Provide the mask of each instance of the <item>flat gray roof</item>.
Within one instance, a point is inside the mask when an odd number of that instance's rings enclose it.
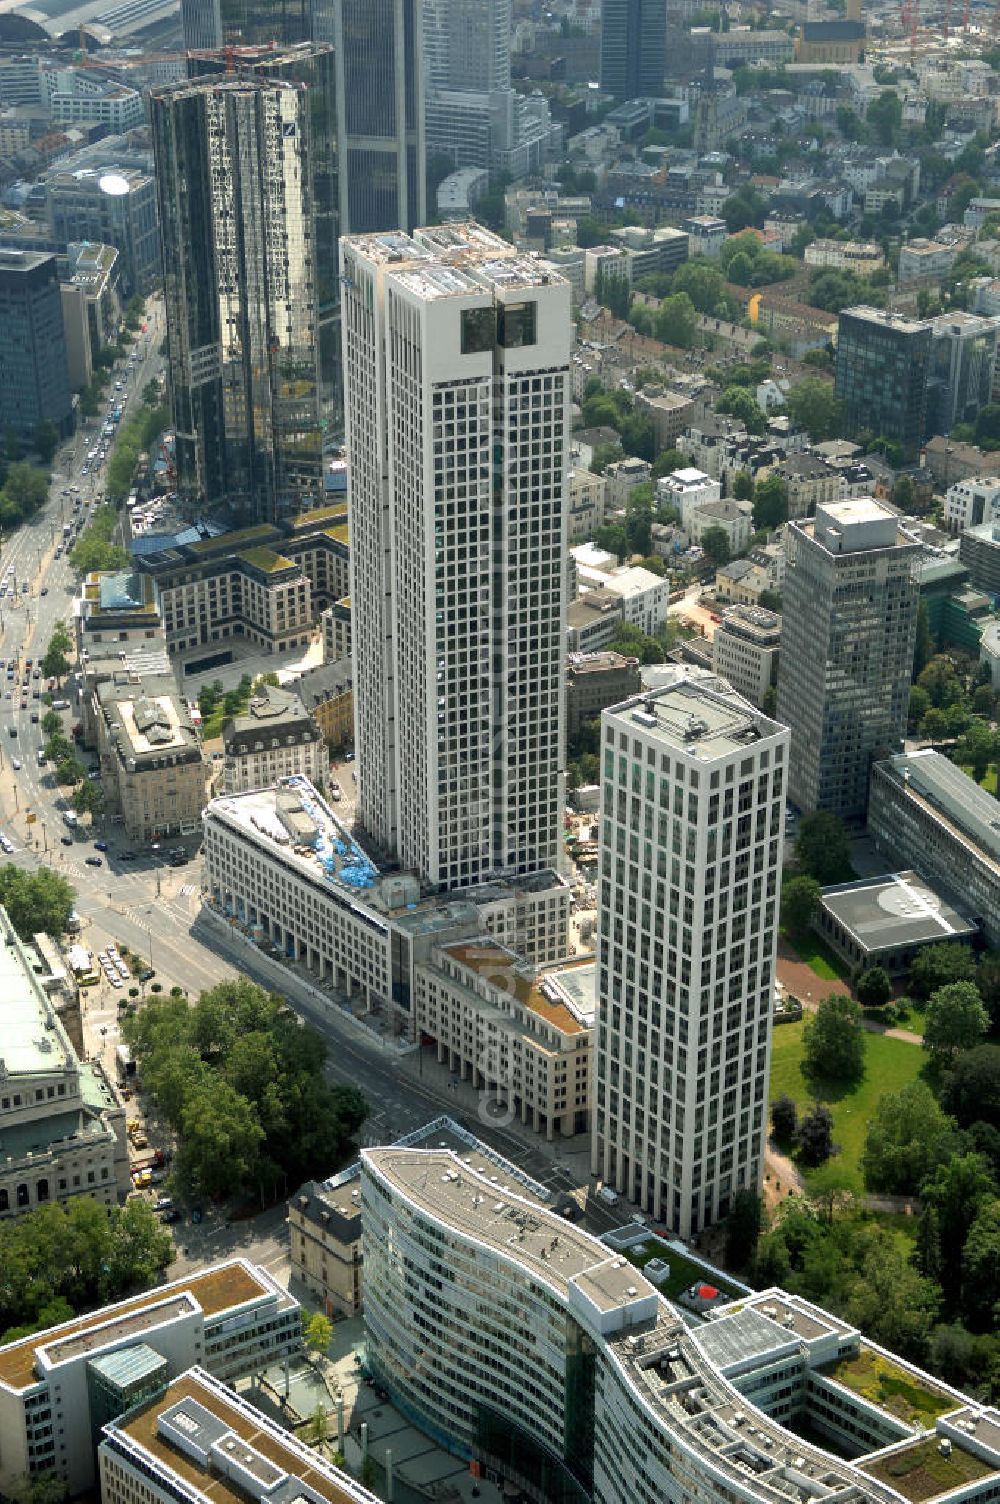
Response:
[[[1000,803],[940,752],[922,748],[914,753],[895,755],[880,766],[889,767],[903,787],[922,797],[993,860],[1000,861]]]
[[[30,962],[4,911],[0,909],[0,1005],[0,1062],[8,1076],[13,1077],[69,1070],[74,1063],[73,1053],[53,1007],[34,975]]]
[[[963,915],[912,870],[824,889],[821,900],[822,907],[868,951],[941,940],[962,938],[976,934],[977,926]]]
[[[606,713],[610,723],[624,730],[637,729],[687,756],[710,761],[753,746],[762,739],[787,733],[776,723],[765,717],[735,693],[726,681],[705,670],[677,664],[672,681],[666,675],[661,687],[631,698]]]

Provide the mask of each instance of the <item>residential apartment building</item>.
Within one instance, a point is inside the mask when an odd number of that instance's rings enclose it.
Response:
[[[330,663],[350,656],[352,648],[350,598],[346,596],[324,610],[321,615],[321,626],[324,648],[324,663]]]
[[[586,541],[591,538],[596,528],[603,525],[606,511],[606,482],[604,476],[594,474],[586,469],[573,468],[569,472],[567,480],[567,539],[570,544]]]
[[[838,322],[835,394],[843,405],[845,433],[852,438],[862,434],[881,435],[901,445],[904,459],[915,459],[926,434],[927,385],[931,348],[931,332],[929,323],[872,308],[855,307],[843,309]]]
[[[881,247],[876,242],[853,242],[818,238],[805,247],[804,258],[806,264],[815,267],[830,267],[854,272],[857,276],[868,276],[885,266],[885,258]]]
[[[322,480],[316,291],[312,218],[312,175],[306,86],[281,79],[226,75],[153,90],[150,101],[164,266],[169,388],[176,438],[177,488],[199,504],[234,506],[250,521],[272,521],[294,515],[319,502]]]
[[[679,665],[655,690],[604,712],[602,719],[598,1025],[592,1171],[684,1239],[725,1216],[738,1189],[758,1190],[762,1174],[788,745],[788,733],[704,670]]]
[[[606,509],[608,513],[625,508],[632,493],[637,486],[648,483],[651,478],[651,465],[646,461],[635,456],[623,458],[608,465],[604,473],[606,489]]]
[[[893,510],[874,500],[862,498],[819,507],[813,521],[792,521],[785,532],[788,564],[784,582],[781,655],[776,715],[792,732],[788,798],[804,812],[828,809],[847,821],[864,818],[872,759],[898,748],[905,733],[915,636],[918,594],[915,572],[921,546],[903,530]]]
[[[173,675],[142,675],[123,666],[95,686],[96,736],[107,815],[115,823],[121,823],[128,838],[146,843],[171,834],[194,834],[204,805],[206,772],[200,742],[185,700],[179,695]]]
[[[329,751],[319,726],[296,690],[261,683],[253,692],[246,713],[225,720],[222,729],[223,753],[223,787],[226,794],[236,794],[272,785],[286,777],[299,774],[321,789],[325,787],[329,774]]]
[[[939,281],[949,273],[958,254],[955,246],[926,239],[917,238],[905,242],[900,247],[898,265],[898,279],[901,286],[911,286]]]
[[[365,1246],[366,1360],[394,1404],[437,1443],[485,1474],[532,1497],[590,1500],[595,1504],[715,1504],[729,1498],[751,1504],[841,1498],[854,1504],[900,1504],[900,1478],[950,1455],[968,1501],[992,1499],[1000,1482],[1000,1416],[863,1337],[855,1327],[801,1298],[773,1288],[717,1304],[710,1321],[689,1325],[653,1284],[656,1270],[641,1272],[621,1253],[560,1216],[542,1189],[530,1187],[517,1169],[452,1150],[399,1146],[363,1150],[361,1196]],[[920,1398],[904,1415],[890,1400],[860,1392],[860,1377],[874,1367]],[[461,1279],[441,1279],[442,1267],[461,1271]]]
[[[98,1063],[82,1063],[70,1040],[54,999],[49,996],[6,912],[0,907],[0,985],[2,989],[5,1036],[0,1084],[0,1218],[17,1215],[49,1202],[63,1203],[84,1194],[114,1206],[130,1189],[128,1152],[123,1110]]]
[[[1000,519],[1000,479],[984,477],[970,477],[956,482],[946,490],[944,501],[944,521],[949,533],[962,533],[968,528],[990,524]]]
[[[635,398],[636,409],[648,417],[653,427],[656,453],[673,446],[694,416],[695,404],[692,397],[678,392],[638,392]]]
[[[360,820],[380,848],[438,888],[461,888],[500,875],[521,876],[553,867],[559,859],[564,747],[562,661],[565,620],[565,487],[569,425],[570,288],[557,273],[515,252],[507,242],[472,223],[419,230],[412,239],[394,235],[343,238],[345,383],[348,450],[351,456],[352,610]]]
[[[781,616],[758,606],[735,605],[724,611],[712,640],[713,662],[716,672],[753,705],[761,709],[768,691],[777,687],[781,631]]]
[[[98,1453],[101,1497],[105,1504],[211,1504],[261,1504],[275,1497],[308,1500],[310,1504],[378,1504],[375,1496],[288,1429],[274,1422],[226,1385],[213,1379],[201,1366],[193,1366],[163,1389],[150,1391],[136,1408],[112,1418],[104,1427]]]
[[[996,827],[995,799],[942,754],[927,748],[879,761],[873,766],[868,826],[877,849],[895,866],[913,867],[925,880],[939,887],[978,923],[989,946],[1000,946],[1000,839]]]
[[[322,737],[328,748],[341,747],[353,741],[353,664],[349,656],[328,662],[307,671],[295,682],[295,689],[307,710],[318,726]]]
[[[354,1316],[362,1309],[362,1225],[359,1186],[353,1178],[335,1175],[325,1182],[306,1181],[288,1201],[289,1250],[292,1275],[313,1297],[319,1300],[328,1316]]]
[[[4,350],[0,367],[0,429],[28,442],[41,422],[52,422],[63,437],[71,431],[73,420],[66,339],[58,275],[55,256],[41,252],[11,249],[0,246],[0,349]]]
[[[817,507],[836,502],[841,498],[842,488],[840,473],[821,458],[808,452],[789,454],[769,470],[784,482],[788,496],[788,518],[804,518],[813,516]]]
[[[143,1398],[161,1392],[165,1384],[197,1362],[223,1382],[252,1373],[301,1349],[301,1315],[299,1306],[266,1271],[242,1258],[213,1265],[140,1295],[0,1347],[0,1434],[5,1440],[0,1462],[0,1487],[10,1492],[28,1475],[48,1474],[64,1483],[70,1497],[92,1490],[97,1476],[95,1453],[103,1425]]]
[[[725,535],[730,555],[741,555],[749,546],[753,531],[752,504],[747,501],[740,502],[730,498],[725,498],[717,501],[705,503],[691,513],[688,529],[692,543],[700,546],[707,532],[713,529],[720,529]]]
[[[567,736],[569,740],[575,739],[585,723],[598,719],[604,709],[629,697],[640,689],[639,659],[613,651],[569,654],[566,670],[566,700]]]
[[[434,943],[475,938],[487,932],[539,966],[563,959],[570,901],[570,887],[552,871],[442,894],[429,894],[412,874],[383,874],[309,782],[294,776],[273,788],[212,800],[204,811],[205,887],[213,908],[255,938],[267,940],[342,993],[359,998],[369,1011],[384,1013],[395,1031],[414,1036],[413,968]]]
[[[567,610],[567,648],[570,653],[590,654],[605,649],[613,639],[622,620],[622,598],[607,589],[593,587],[571,602]]]
[[[721,486],[717,476],[713,478],[698,468],[685,468],[661,477],[655,485],[658,505],[670,507],[676,511],[683,527],[688,528],[693,512],[721,499]]]

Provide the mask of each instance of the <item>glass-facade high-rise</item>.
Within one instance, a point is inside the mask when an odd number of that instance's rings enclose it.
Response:
[[[600,86],[602,91],[621,99],[662,96],[666,62],[666,7],[663,0],[603,0],[601,39]]]
[[[931,331],[929,323],[876,309],[860,306],[842,310],[838,325],[835,394],[843,405],[844,433],[853,438],[863,434],[887,439],[899,445],[904,459],[914,460],[924,440],[928,397],[928,367],[931,349]]]
[[[328,0],[322,35],[318,16],[314,22],[314,35],[334,43],[337,66],[337,136],[339,151],[341,233],[371,233],[399,228],[410,230],[425,219],[424,67],[421,0]]]
[[[159,197],[168,339],[168,378],[176,433],[178,484],[182,492],[209,505],[227,502],[251,521],[293,516],[316,501],[321,485],[317,322],[311,189],[308,155],[308,92],[303,84],[229,77],[201,80],[152,91],[151,114]]]

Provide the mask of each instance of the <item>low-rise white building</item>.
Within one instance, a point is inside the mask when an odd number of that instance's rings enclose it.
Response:
[[[700,546],[706,533],[712,528],[720,528],[727,536],[730,556],[741,554],[749,545],[753,533],[752,502],[727,498],[703,504],[692,512],[688,531],[692,542]]]
[[[950,532],[957,534],[968,528],[995,521],[1000,515],[1000,479],[984,477],[969,477],[954,484],[945,492],[944,509],[945,525]]]
[[[689,467],[669,473],[657,481],[656,493],[658,505],[672,507],[678,514],[681,525],[687,530],[694,511],[721,499],[721,484],[718,478],[712,478],[700,469]]]
[[[735,690],[758,708],[762,708],[767,691],[776,687],[780,646],[781,620],[779,615],[763,608],[736,605],[725,611],[713,637],[713,665],[717,673],[731,684]]]
[[[606,483],[603,475],[597,475],[587,469],[572,467],[568,474],[567,497],[568,504],[567,523],[567,535],[571,543],[579,543],[591,537],[595,529],[604,524],[606,499]]]

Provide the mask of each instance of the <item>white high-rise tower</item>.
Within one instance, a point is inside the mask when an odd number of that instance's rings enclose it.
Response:
[[[664,670],[662,686],[602,713],[597,1078],[592,1156],[592,1170],[684,1239],[727,1214],[739,1189],[759,1190],[763,1160],[789,732],[736,695],[729,685],[700,669]]]
[[[564,724],[561,674],[564,638],[564,492],[569,421],[570,287],[563,279],[476,224],[341,239],[346,427],[351,479],[352,595],[360,821],[381,847],[434,886],[450,889],[555,868],[559,857]]]

